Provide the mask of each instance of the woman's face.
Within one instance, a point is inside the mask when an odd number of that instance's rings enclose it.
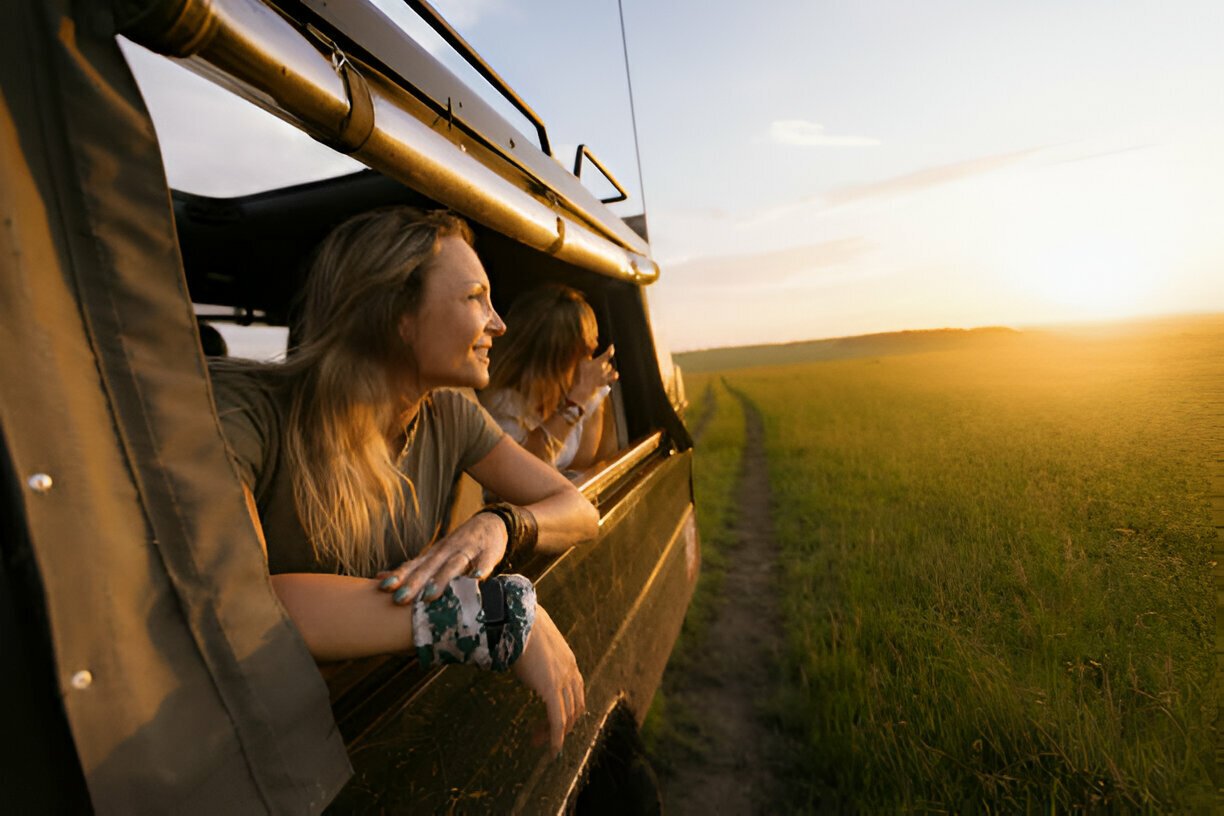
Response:
[[[401,318],[400,333],[415,357],[417,382],[422,392],[437,387],[464,387],[481,388],[488,384],[489,351],[494,337],[505,333],[505,325],[492,307],[488,277],[474,250],[461,237],[447,236],[440,239],[438,253],[422,271],[425,275],[419,306],[415,313]]]

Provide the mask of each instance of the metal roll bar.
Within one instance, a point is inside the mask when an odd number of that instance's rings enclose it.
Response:
[[[482,224],[566,262],[619,279],[647,285],[658,277],[658,269],[643,241],[626,228],[624,234],[574,216],[557,193],[518,173],[441,117],[392,80],[358,64],[356,70],[373,106],[373,126],[350,155],[371,167]],[[163,0],[146,5],[120,32],[149,49],[180,60],[182,64],[327,143],[346,142],[355,106],[350,96],[359,85],[353,78],[354,60],[307,29],[256,0]]]

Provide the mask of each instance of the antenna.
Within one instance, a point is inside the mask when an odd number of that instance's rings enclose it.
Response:
[[[639,183],[639,191],[642,202],[642,215],[645,220],[647,207],[640,151],[640,145],[637,128],[634,98],[630,73],[630,65],[626,35],[622,0],[617,0],[622,39],[622,46],[624,55],[626,80],[629,98],[633,136]]]

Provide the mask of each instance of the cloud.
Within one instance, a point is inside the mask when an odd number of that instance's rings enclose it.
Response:
[[[1072,163],[1099,159],[1137,151],[1142,151],[1159,146],[1153,143],[1147,143],[1102,150],[1050,161],[1049,164],[1054,165]]]
[[[767,252],[742,255],[708,256],[674,264],[664,269],[664,275],[673,280],[679,279],[713,287],[785,285],[814,270],[840,266],[869,252],[873,246],[860,235]]]
[[[836,188],[823,196],[824,201],[831,205],[843,204],[870,198],[887,197],[914,192],[994,171],[1017,163],[1043,149],[1038,147],[1003,154],[999,154],[926,168],[910,173],[875,182]]]
[[[789,120],[776,120],[770,124],[770,137],[774,142],[782,144],[807,147],[832,146],[875,146],[880,144],[879,139],[853,136],[833,136],[826,133],[823,125],[802,120],[793,119]]]
[[[868,183],[839,187],[820,195],[806,197],[764,209],[743,220],[737,225],[737,229],[749,229],[780,220],[799,213],[812,214],[826,212],[840,205],[876,198],[884,198],[912,193],[991,172],[1020,162],[1047,148],[1043,146],[1013,152],[982,157],[926,168],[906,174]]]

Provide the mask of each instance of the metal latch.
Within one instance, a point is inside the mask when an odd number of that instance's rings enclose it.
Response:
[[[316,133],[316,137],[337,151],[345,153],[354,153],[363,146],[373,132],[375,123],[373,101],[367,83],[347,56],[332,39],[312,24],[307,24],[306,30],[329,54],[332,66],[342,79],[349,104],[349,111],[339,124],[334,133]]]

